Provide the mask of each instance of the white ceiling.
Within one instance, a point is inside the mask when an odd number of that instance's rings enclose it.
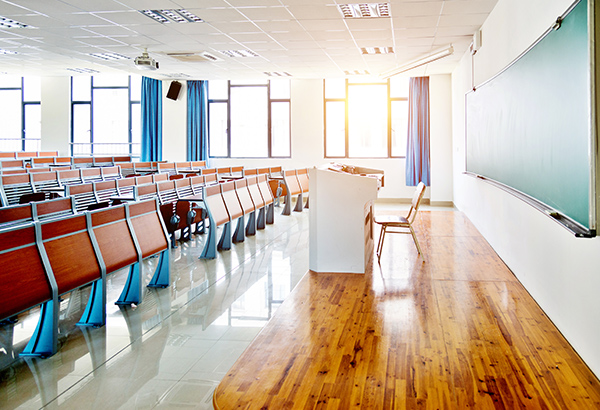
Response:
[[[139,73],[132,61],[145,49],[161,65],[158,71],[144,71],[143,74],[156,78],[203,79],[265,79],[265,72],[289,73],[294,78],[343,77],[346,71],[366,71],[376,75],[450,45],[454,46],[455,54],[419,69],[420,74],[450,73],[460,57],[469,48],[473,34],[484,22],[498,0],[453,0],[441,1],[419,0],[393,0],[389,2],[391,18],[344,19],[336,6],[345,2],[338,0],[17,0],[10,1],[0,0],[0,16],[20,22],[31,27],[0,29],[0,49],[14,54],[0,54],[0,72],[19,75],[75,75],[70,69],[92,69],[100,72],[123,71]],[[197,23],[160,23],[138,12],[145,9],[184,9],[205,20]],[[394,47],[394,54],[361,55],[360,47]],[[126,60],[106,61],[93,57],[92,53],[117,53],[131,58]],[[228,57],[222,54],[222,50],[251,50],[259,57]],[[190,62],[167,55],[171,53],[193,53]],[[206,51],[219,61],[208,61],[198,55]]]

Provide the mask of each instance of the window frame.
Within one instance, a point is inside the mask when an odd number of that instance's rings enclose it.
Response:
[[[90,146],[90,150],[89,155],[95,155],[94,124],[94,89],[116,89],[127,90],[128,102],[128,120],[127,141],[122,143],[128,144],[128,154],[134,157],[139,157],[139,154],[134,152],[133,147],[133,134],[132,132],[133,126],[132,122],[134,105],[138,105],[141,111],[141,95],[139,100],[132,99],[132,76],[128,75],[127,85],[108,86],[104,85],[94,85],[94,76],[90,76],[90,95],[89,100],[73,100],[73,76],[71,76],[70,86],[71,114],[70,150],[71,156],[78,155],[74,153],[75,144],[74,140],[75,122],[75,106],[82,105],[87,105],[89,108],[89,114],[90,122],[89,126]],[[97,155],[109,155],[101,153]]]
[[[20,86],[10,87],[0,87],[0,91],[20,91],[21,99],[21,110],[20,133],[20,139],[12,138],[3,139],[3,141],[20,141],[21,151],[39,151],[41,144],[41,138],[27,138],[27,133],[26,126],[27,122],[26,117],[26,107],[36,105],[41,106],[41,95],[39,100],[25,100],[25,77],[21,76],[20,79]],[[27,149],[27,141],[35,141],[37,139],[38,149]]]
[[[345,78],[345,97],[326,98],[326,79],[323,80],[323,96],[324,128],[324,158],[339,159],[377,159],[406,158],[406,153],[403,155],[392,155],[392,102],[399,101],[408,101],[408,96],[404,97],[392,97],[390,79],[383,81],[350,82],[348,78]],[[358,86],[385,85],[386,85],[387,91],[387,155],[379,157],[357,156],[349,156],[350,149],[349,132],[349,87]],[[327,102],[344,102],[345,109],[344,130],[344,136],[345,152],[344,156],[327,155]]]
[[[292,129],[291,108],[291,89],[289,98],[271,98],[271,80],[266,80],[264,84],[254,84],[250,83],[246,84],[234,82],[227,80],[227,99],[220,98],[208,99],[208,111],[209,131],[210,129],[211,108],[213,104],[226,104],[226,110],[227,116],[225,136],[226,138],[227,153],[225,156],[219,155],[212,155],[210,151],[210,130],[209,133],[209,141],[208,145],[209,149],[209,158],[225,158],[248,159],[273,158],[292,158],[291,129]],[[258,88],[261,87],[266,87],[267,97],[267,156],[254,157],[232,156],[232,147],[231,128],[232,124],[231,111],[231,92],[232,88]],[[272,103],[288,103],[288,116],[289,122],[288,137],[289,155],[281,156],[273,155],[273,148],[272,115]],[[209,81],[209,90],[210,88],[210,79]]]

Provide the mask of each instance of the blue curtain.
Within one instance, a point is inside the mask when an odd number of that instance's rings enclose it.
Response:
[[[188,109],[187,116],[187,161],[200,161],[208,159],[208,87],[208,81],[193,81],[187,81],[187,105]]]
[[[414,78],[410,78],[409,99],[408,128],[406,160],[406,186],[415,186],[422,181],[426,186],[430,186],[430,130],[429,107],[429,77],[418,77]]]
[[[162,81],[157,80],[150,78],[142,77],[141,106],[142,127],[141,144],[141,161],[162,161]]]

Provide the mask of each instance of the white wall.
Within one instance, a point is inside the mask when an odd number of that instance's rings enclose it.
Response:
[[[60,156],[70,156],[71,121],[70,108],[70,77],[43,77],[41,80],[41,128],[42,132],[41,143],[41,150],[46,151],[52,151],[57,150]]]
[[[166,99],[166,97],[171,81],[162,81],[163,109],[163,144],[162,159],[174,162],[179,161],[186,161],[187,115],[187,82],[181,81],[181,88],[177,100]]]
[[[600,287],[600,238],[588,239],[579,239],[539,211],[501,190],[480,180],[462,174],[465,162],[464,95],[472,88],[471,71],[471,56],[465,55],[452,76],[454,202],[468,216],[553,322],[595,373],[600,376],[600,351],[597,346],[600,338],[600,301],[598,294]],[[572,0],[500,0],[484,25],[482,47],[474,57],[475,85],[490,78],[520,54],[542,34],[571,4]]]

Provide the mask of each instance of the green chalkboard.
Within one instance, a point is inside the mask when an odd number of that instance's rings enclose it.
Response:
[[[466,95],[467,134],[466,139],[466,172],[482,176],[510,187],[545,205],[588,229],[595,228],[595,222],[590,215],[590,200],[594,195],[590,182],[594,162],[591,157],[591,111],[590,62],[587,1],[582,0],[565,15],[559,28],[550,30],[532,47],[498,75]]]

